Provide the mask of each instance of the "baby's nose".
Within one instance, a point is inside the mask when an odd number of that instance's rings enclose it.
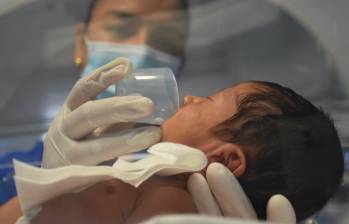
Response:
[[[187,95],[189,96],[185,96],[183,102],[184,107],[186,105],[188,105],[194,103],[198,103],[204,100],[204,98],[195,96]]]

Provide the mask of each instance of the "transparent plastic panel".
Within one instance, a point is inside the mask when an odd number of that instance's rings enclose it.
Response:
[[[119,56],[131,57],[135,70],[129,78],[117,83],[110,97],[137,94],[141,94],[154,100],[154,114],[138,121],[142,125],[159,125],[180,110],[185,95],[199,96],[204,99],[224,89],[246,81],[257,80],[272,82],[291,88],[316,106],[322,108],[333,120],[339,135],[345,161],[343,181],[334,195],[322,194],[331,199],[324,208],[318,208],[309,221],[322,224],[329,223],[349,224],[349,51],[348,0],[342,0],[205,0],[86,0],[0,0],[0,200],[0,205],[16,195],[12,159],[17,159],[39,167],[43,149],[42,135],[47,131],[73,86],[83,75]],[[320,170],[325,164],[316,158],[315,152],[306,158],[314,158],[310,165]],[[194,117],[179,123],[188,124],[190,131],[195,125],[190,125]],[[314,175],[322,176],[325,172],[314,170]],[[91,133],[85,138],[93,138],[95,133]],[[176,127],[176,135],[183,131]],[[113,137],[101,135],[107,139]]]

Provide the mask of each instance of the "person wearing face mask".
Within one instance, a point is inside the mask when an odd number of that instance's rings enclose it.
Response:
[[[133,69],[164,67],[168,67],[173,71],[178,79],[183,65],[188,29],[188,4],[186,0],[168,0],[164,1],[160,0],[92,0],[88,2],[86,15],[83,21],[76,26],[75,41],[75,54],[74,61],[79,70],[80,78],[85,77],[101,66],[106,64],[118,57],[126,57],[131,60]],[[31,150],[19,151],[0,157],[1,164],[11,164],[14,157],[26,162],[41,161],[42,157],[43,145],[40,140]],[[0,205],[16,195],[15,185],[13,179],[13,168],[10,168],[0,173],[0,178],[5,181],[0,181]],[[115,87],[111,84],[107,90],[100,93],[97,97],[99,99],[114,96]],[[138,104],[137,100],[133,99],[131,103]]]
[[[180,74],[184,59],[184,54],[188,30],[188,4],[186,0],[174,0],[164,1],[152,0],[148,1],[136,0],[129,1],[115,0],[92,0],[89,5],[87,15],[83,23],[77,25],[75,41],[75,63],[81,71],[81,77],[88,75],[94,70],[118,57],[125,57],[131,60],[134,69],[165,67],[170,68],[178,78]],[[113,96],[115,92],[115,87],[111,86],[98,97],[103,98]]]

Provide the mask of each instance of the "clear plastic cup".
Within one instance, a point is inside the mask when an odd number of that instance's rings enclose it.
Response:
[[[147,124],[157,125],[161,125],[164,121],[170,117],[178,110],[179,106],[179,96],[177,83],[174,75],[172,71],[168,68],[150,68],[146,69],[141,69],[137,70],[126,78],[118,82],[115,86],[116,90],[115,92],[117,96],[135,95],[138,94],[150,98],[153,102],[155,107],[153,113],[149,116],[138,120],[137,122]]]

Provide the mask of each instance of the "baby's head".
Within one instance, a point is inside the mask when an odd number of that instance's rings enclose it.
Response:
[[[163,141],[168,141],[184,144],[201,149],[207,156],[210,162],[220,162],[224,164],[237,176],[240,183],[253,204],[260,218],[265,218],[266,205],[269,198],[275,194],[282,194],[288,198],[295,209],[298,222],[322,208],[333,194],[341,183],[344,167],[343,156],[338,136],[332,121],[325,113],[291,90],[272,83],[255,81],[243,83],[224,90],[208,98],[192,97],[186,97],[184,106],[171,118],[163,124]]]

